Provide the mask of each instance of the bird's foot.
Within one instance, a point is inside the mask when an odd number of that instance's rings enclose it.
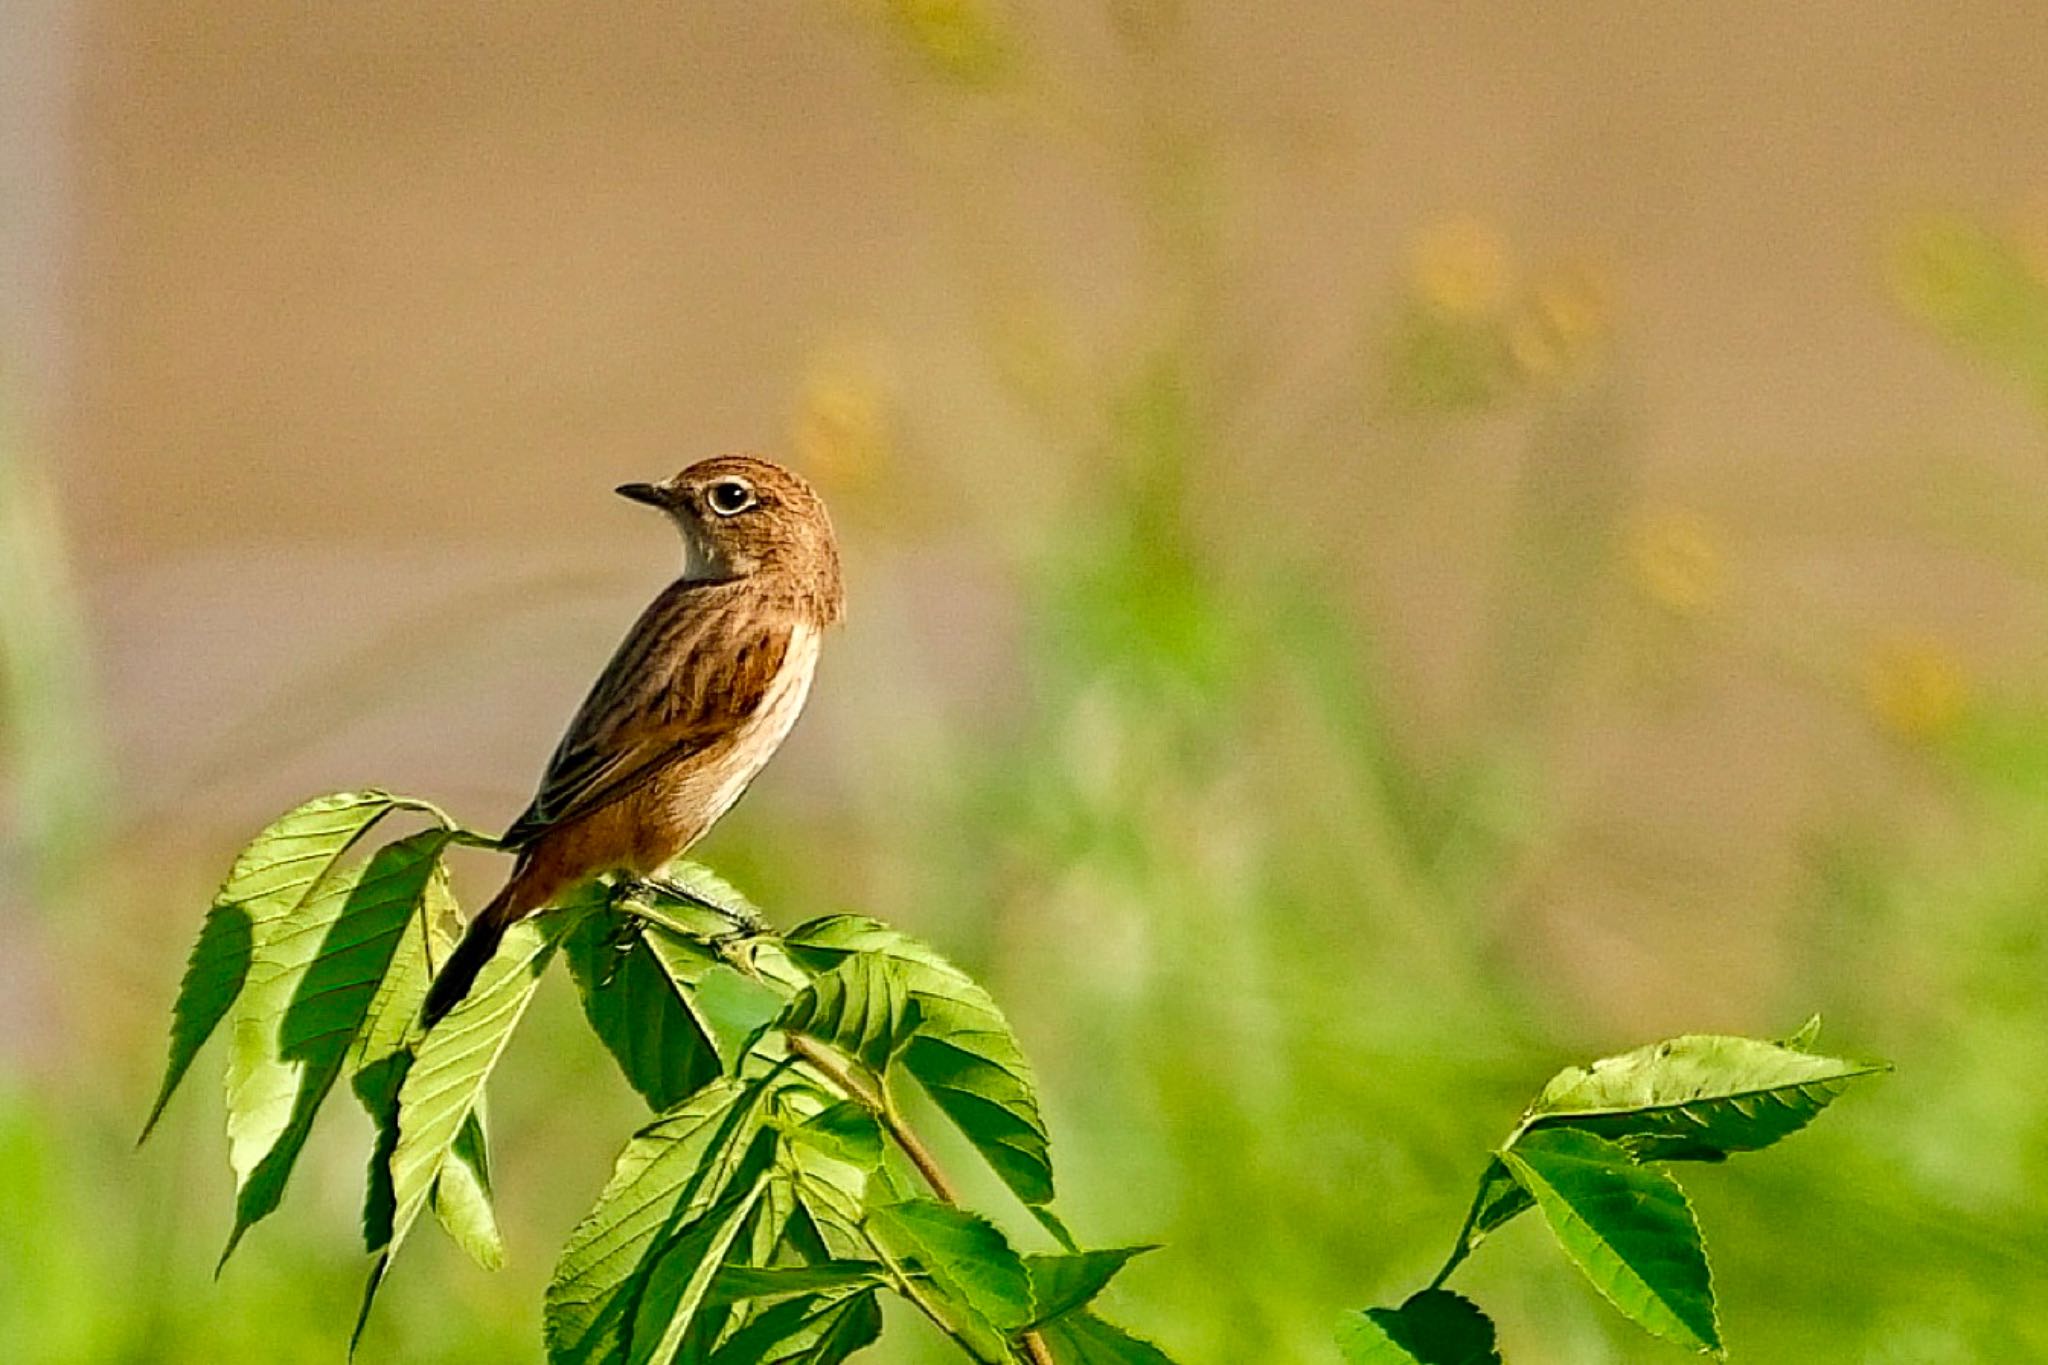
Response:
[[[657,877],[645,878],[622,877],[612,888],[613,905],[636,901],[644,904],[658,897],[679,900],[712,913],[732,926],[723,932],[706,935],[693,935],[713,947],[726,946],[768,933],[770,928],[761,917],[750,909],[731,906],[709,898],[700,892],[667,882]]]

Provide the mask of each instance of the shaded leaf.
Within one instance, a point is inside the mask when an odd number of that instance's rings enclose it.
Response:
[[[785,997],[777,991],[724,965],[708,948],[684,935],[650,925],[643,930],[645,943],[704,1036],[710,1041],[725,1072],[736,1075],[741,1061],[784,1007]]]
[[[1378,1308],[1343,1315],[1337,1330],[1337,1342],[1346,1365],[1501,1365],[1493,1324],[1477,1306],[1457,1294],[1440,1289],[1418,1292],[1397,1309]]]
[[[880,1126],[873,1113],[856,1101],[844,1100],[830,1105],[789,1131],[792,1140],[813,1146],[827,1155],[864,1170],[873,1170],[880,1166],[883,1153],[883,1141]]]
[[[768,1177],[765,1170],[750,1186],[719,1203],[669,1241],[652,1261],[634,1313],[628,1365],[673,1365],[726,1256],[766,1189]]]
[[[641,922],[624,912],[608,909],[586,916],[564,939],[564,950],[587,1020],[618,1064],[628,1083],[658,1112],[674,1106],[721,1073],[719,1056],[689,1005],[643,935]]]
[[[866,1219],[866,1229],[910,1274],[928,1276],[950,1324],[962,1338],[991,1358],[1008,1359],[1008,1340],[1032,1317],[1031,1284],[1024,1265],[997,1227],[976,1215],[931,1200],[917,1199],[871,1208]]]
[[[931,949],[872,920],[854,916],[835,916],[809,922],[791,933],[784,943],[793,957],[814,971],[828,972],[852,953],[875,953],[891,959],[906,978],[918,1011],[918,1031],[900,1052],[900,1061],[1010,1188],[1025,1204],[1048,1204],[1055,1194],[1047,1134],[1036,1096],[1034,1076],[1008,1024],[988,993]]]
[[[1117,1273],[1134,1257],[1157,1248],[1151,1244],[1060,1255],[1032,1255],[1024,1258],[1034,1305],[1030,1326],[1049,1322],[1091,1302]]]
[[[780,1365],[838,1365],[879,1338],[883,1318],[874,1291],[838,1298],[805,1298],[786,1301],[756,1317],[725,1341],[711,1358],[710,1365],[757,1365],[768,1360]]]
[[[379,819],[394,807],[394,799],[380,791],[327,795],[301,805],[272,823],[241,851],[213,902],[189,959],[174,1006],[166,1071],[141,1136],[148,1137],[196,1055],[243,991],[257,932],[268,934],[276,921],[305,899],[338,859]]]
[[[1839,1094],[1850,1080],[1886,1070],[1886,1066],[1820,1056],[1787,1046],[1740,1037],[1690,1034],[1565,1071],[1551,1080],[1523,1120],[1523,1130],[1566,1125],[1622,1143],[1643,1160],[1720,1159],[1733,1152],[1761,1149],[1806,1126]]]
[[[829,1260],[812,1264],[768,1267],[729,1265],[721,1271],[707,1298],[707,1303],[768,1302],[795,1296],[815,1297],[823,1292],[886,1284],[886,1268],[873,1260]]]
[[[227,1082],[230,1159],[238,1179],[235,1223],[223,1261],[247,1229],[275,1209],[319,1108],[353,1048],[405,932],[435,876],[449,833],[437,828],[385,846],[363,864],[333,868],[255,940],[246,985],[235,1009]]]
[[[1087,1310],[1069,1313],[1047,1325],[1041,1333],[1057,1365],[1173,1365],[1171,1359],[1157,1347],[1107,1322]]]
[[[1683,1191],[1665,1171],[1637,1163],[1622,1146],[1585,1132],[1562,1128],[1528,1133],[1501,1155],[1513,1175],[1530,1193],[1565,1253],[1612,1304],[1651,1333],[1695,1350],[1720,1351],[1720,1340],[1708,1267],[1701,1238]]]

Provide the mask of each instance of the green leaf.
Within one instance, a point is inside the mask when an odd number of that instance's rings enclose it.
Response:
[[[1050,1322],[1092,1301],[1132,1258],[1157,1248],[1152,1244],[1060,1255],[1035,1255],[1024,1257],[1034,1305],[1031,1326]]]
[[[1378,1308],[1343,1315],[1337,1330],[1337,1342],[1346,1365],[1501,1365],[1493,1324],[1477,1306],[1457,1294],[1441,1289],[1429,1289],[1415,1295],[1397,1309]]]
[[[806,1229],[815,1244],[805,1254],[822,1253],[824,1258],[861,1259],[872,1252],[861,1226],[872,1182],[887,1180],[882,1171],[872,1173],[830,1156],[809,1143],[792,1142],[784,1145],[780,1156],[785,1165],[801,1220],[793,1216],[791,1237]]]
[[[146,1140],[202,1046],[229,1012],[244,988],[257,934],[269,935],[278,920],[302,902],[351,845],[395,804],[393,798],[379,791],[339,793],[307,802],[272,823],[241,851],[213,902],[188,962],[174,1007],[166,1071],[141,1136]]]
[[[635,1310],[627,1365],[673,1365],[725,1258],[766,1190],[768,1179],[765,1169],[750,1187],[724,1200],[668,1242],[654,1259]]]
[[[1883,1064],[1856,1062],[1816,1055],[1793,1047],[1739,1037],[1690,1034],[1562,1072],[1548,1084],[1523,1120],[1522,1130],[1567,1126],[1622,1143],[1643,1160],[1718,1160],[1733,1152],[1762,1149],[1807,1125],[1854,1079],[1887,1070]]]
[[[821,1297],[788,1300],[755,1317],[725,1341],[711,1358],[710,1365],[757,1365],[768,1360],[780,1365],[838,1365],[879,1338],[883,1321],[875,1292],[870,1291],[836,1299]]]
[[[828,972],[853,953],[875,953],[890,959],[905,976],[918,1012],[918,1031],[899,1053],[902,1066],[912,1074],[1019,1198],[1031,1206],[1049,1203],[1055,1194],[1047,1133],[1038,1104],[1034,1076],[1008,1024],[988,993],[931,949],[872,920],[854,916],[833,916],[803,924],[784,941],[791,955],[813,971]]]
[[[863,1170],[872,1171],[880,1166],[883,1153],[883,1140],[879,1124],[873,1113],[856,1101],[845,1100],[832,1104],[790,1130],[792,1140],[813,1146],[830,1156]]]
[[[1668,1173],[1636,1162],[1625,1147],[1585,1132],[1562,1128],[1528,1133],[1501,1154],[1504,1163],[1534,1199],[1562,1249],[1610,1303],[1651,1333],[1692,1349],[1718,1352],[1721,1348],[1710,1277],[1702,1241],[1684,1193]]]
[[[597,1203],[572,1232],[560,1256],[546,1296],[544,1322],[549,1361],[594,1365],[620,1358],[641,1289],[656,1257],[659,1238],[672,1220],[687,1221],[717,1202],[732,1174],[737,1155],[751,1140],[761,1087],[726,1078],[707,1085],[678,1108],[642,1129],[624,1148]]]
[[[1028,1272],[1001,1232],[984,1218],[931,1200],[917,1199],[871,1208],[866,1219],[867,1232],[911,1274],[927,1277],[941,1299],[950,1326],[975,1348],[993,1359],[1009,1359],[1008,1340],[1030,1321],[1033,1307]]]
[[[919,1008],[912,998],[908,973],[893,960],[880,954],[861,953],[848,956],[815,978],[787,1004],[778,1023],[783,1029],[803,1033],[837,1048],[879,1075],[910,1038],[919,1020]]]
[[[450,1164],[461,1160],[456,1151],[482,1099],[485,1083],[531,1000],[543,970],[578,915],[572,911],[553,911],[512,925],[468,995],[421,1040],[400,1088],[398,1139],[390,1164],[394,1203],[390,1250],[395,1253]]]
[[[726,914],[729,917],[759,922],[765,919],[763,912],[733,885],[707,866],[679,858],[664,867],[654,883],[659,890]]]
[[[800,1295],[813,1297],[828,1291],[887,1284],[886,1267],[873,1260],[829,1260],[805,1265],[762,1267],[728,1265],[720,1272],[707,1299],[707,1303],[770,1302]]]
[[[565,939],[564,951],[589,1023],[617,1062],[628,1083],[657,1111],[669,1109],[715,1078],[721,1071],[720,1058],[687,1001],[643,935],[642,922],[623,912],[607,909],[587,916]]]
[[[453,948],[457,910],[444,867],[437,867],[424,888],[415,914],[403,928],[394,954],[347,1058],[353,1090],[375,1127],[362,1220],[366,1249],[375,1253],[388,1243],[395,1204],[388,1165],[398,1139],[398,1095],[421,1032],[419,1012],[434,971]]]
[[[386,846],[361,865],[329,869],[308,894],[256,938],[244,991],[236,1006],[227,1081],[230,1158],[238,1179],[235,1225],[221,1259],[225,1261],[246,1229],[274,1210],[320,1106],[345,1065],[406,931],[435,876],[449,833],[436,828]]]
[[[1087,1310],[1070,1313],[1047,1325],[1042,1334],[1057,1365],[1173,1365],[1171,1359],[1157,1347],[1112,1325]]]
[[[435,1183],[430,1202],[437,1220],[449,1235],[479,1266],[492,1271],[502,1267],[504,1256],[503,1242],[492,1205],[486,1139],[480,1112],[473,1110],[468,1116]]]
[[[1077,1240],[1054,1210],[1047,1205],[1027,1205],[1026,1210],[1065,1252],[1078,1253],[1081,1249]]]
[[[777,991],[726,966],[700,944],[683,935],[651,925],[644,929],[644,940],[703,1034],[710,1040],[726,1073],[736,1075],[742,1060],[784,1007],[785,997]]]

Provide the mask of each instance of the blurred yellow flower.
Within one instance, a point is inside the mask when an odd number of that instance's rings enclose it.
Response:
[[[1958,215],[1929,216],[1907,226],[1894,241],[1889,260],[1891,284],[1900,303],[1924,319],[1941,325],[1962,322],[1983,310],[1988,263],[1996,258],[2003,248],[1985,228]]]
[[[1960,716],[1969,691],[1966,670],[1953,652],[1936,640],[1902,637],[1886,641],[1873,648],[1864,664],[1863,685],[1866,707],[1882,728],[1901,738],[1923,743],[1951,733]]]
[[[2023,200],[2015,216],[2016,220],[2013,238],[2016,249],[2035,278],[2048,284],[2048,190],[2037,190]]]
[[[890,462],[893,445],[891,405],[881,368],[868,354],[850,347],[832,347],[815,354],[803,377],[792,422],[791,442],[798,459],[828,488],[855,489],[876,483]]]
[[[1011,51],[1000,20],[985,0],[853,0],[853,8],[889,24],[925,66],[938,74],[970,84],[986,83],[1001,74],[1008,64]]]
[[[1716,529],[1695,514],[1666,510],[1641,517],[1628,535],[1627,554],[1636,587],[1654,604],[1679,616],[1697,616],[1713,606],[1723,594],[1725,581],[1725,558]]]
[[[1423,228],[1412,245],[1410,263],[1414,286],[1421,299],[1436,310],[1455,316],[1478,316],[1494,312],[1506,297],[1511,284],[1512,266],[1507,241],[1499,231],[1475,218],[1444,219]]]

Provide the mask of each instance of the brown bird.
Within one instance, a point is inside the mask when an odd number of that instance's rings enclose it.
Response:
[[[685,542],[682,574],[642,613],[581,705],[549,763],[536,797],[500,841],[518,860],[506,885],[476,917],[429,989],[424,1018],[433,1023],[462,999],[510,926],[602,873],[649,877],[695,842],[733,805],[790,732],[812,685],[823,630],[842,619],[844,602],[836,539],[823,502],[801,477],[766,460],[729,454],[701,461],[661,484],[623,484],[616,492],[667,512]]]

